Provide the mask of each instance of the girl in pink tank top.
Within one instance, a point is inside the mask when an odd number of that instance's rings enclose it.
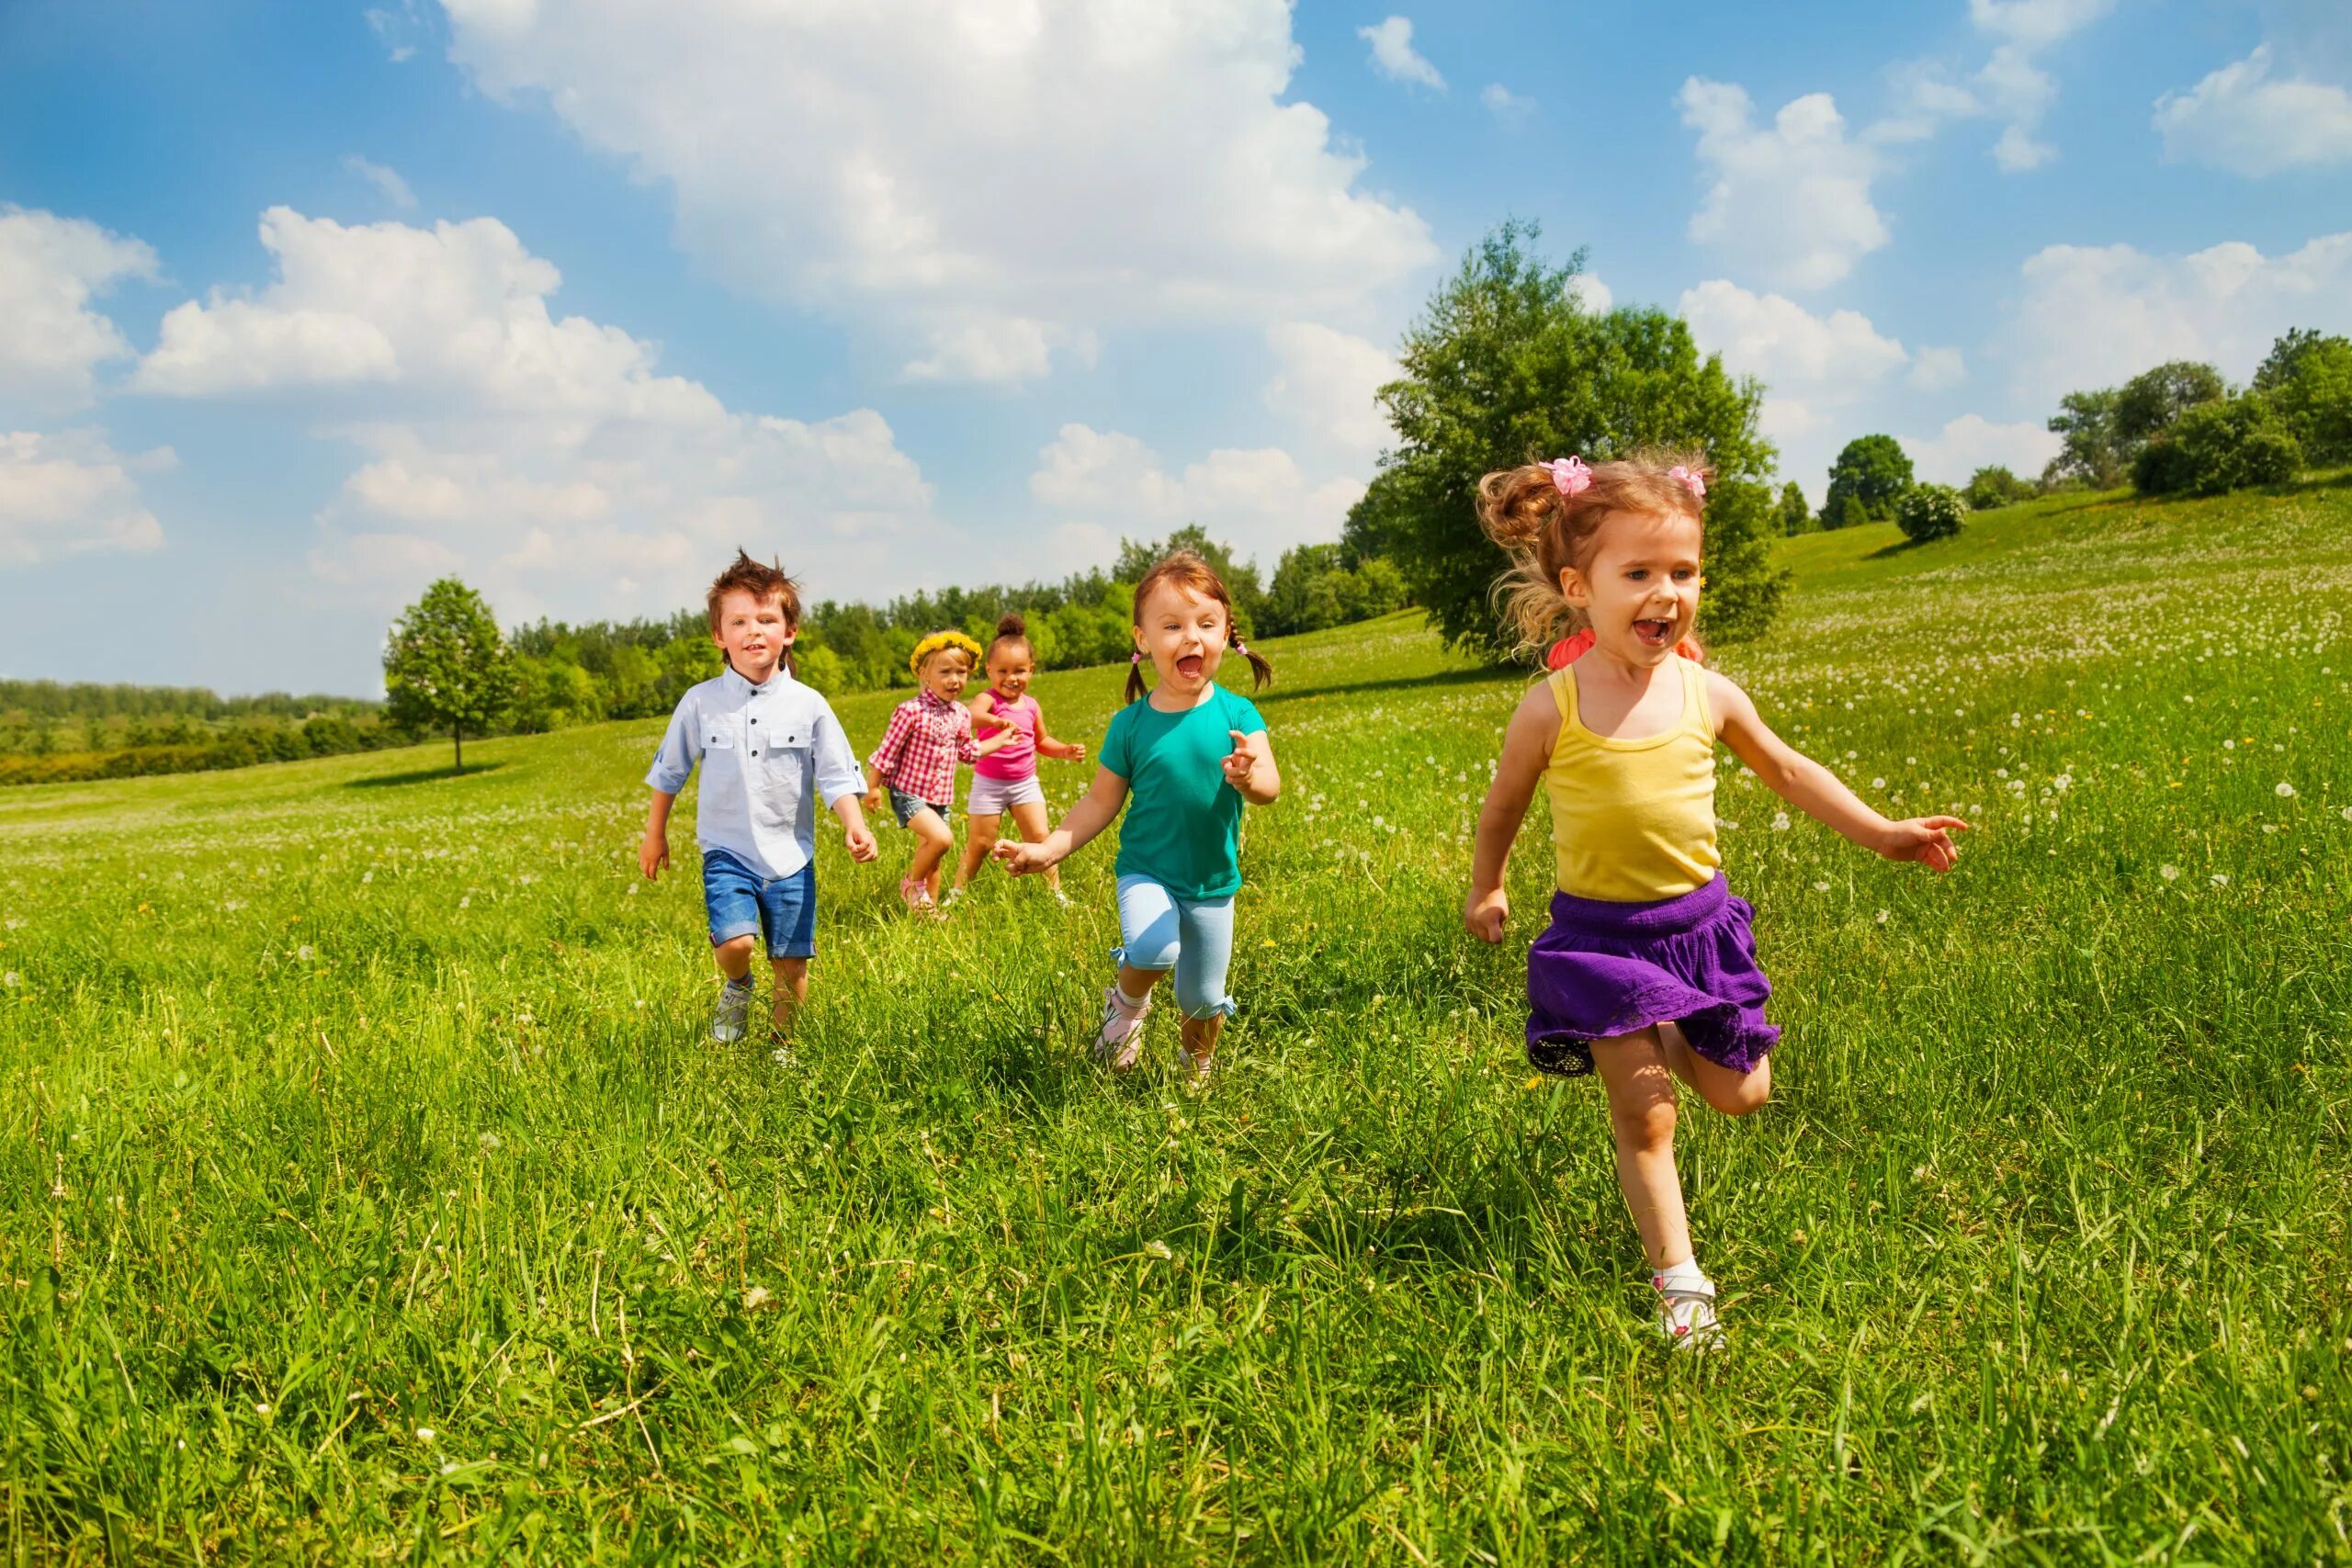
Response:
[[[976,733],[983,738],[1010,731],[1012,739],[974,765],[975,777],[967,801],[968,829],[950,900],[957,897],[997,841],[1003,815],[1011,814],[1023,841],[1035,843],[1050,829],[1050,816],[1035,766],[1039,755],[1072,761],[1083,758],[1084,747],[1055,739],[1044,728],[1040,705],[1026,692],[1035,671],[1035,654],[1022,615],[1012,612],[1002,617],[983,659],[990,687],[967,703]],[[1060,887],[1057,869],[1045,872],[1047,886],[1058,903],[1070,902]]]

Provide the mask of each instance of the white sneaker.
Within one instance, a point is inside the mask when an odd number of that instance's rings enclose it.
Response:
[[[1139,1058],[1143,1043],[1143,1023],[1152,1007],[1152,998],[1148,994],[1140,1007],[1131,1010],[1122,1001],[1115,983],[1105,991],[1103,1015],[1091,1045],[1093,1058],[1114,1073],[1125,1073],[1132,1069]]]
[[[1659,1295],[1657,1324],[1660,1332],[1675,1349],[1696,1351],[1720,1347],[1724,1334],[1714,1311],[1715,1286],[1703,1279],[1694,1285],[1668,1286],[1663,1274],[1653,1273],[1652,1283]]]
[[[748,1008],[753,992],[750,986],[737,987],[724,984],[711,1022],[711,1037],[716,1043],[729,1043],[741,1040],[746,1032]]]

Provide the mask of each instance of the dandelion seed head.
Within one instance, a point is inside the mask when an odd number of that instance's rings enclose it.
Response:
[[[2297,794],[2291,784],[2282,780],[2275,785],[2274,794],[2280,798],[2292,798]]]
[[[2180,874],[2179,868],[2176,865],[2169,863],[2165,863],[2159,867],[2159,875],[2167,882],[2177,880]]]

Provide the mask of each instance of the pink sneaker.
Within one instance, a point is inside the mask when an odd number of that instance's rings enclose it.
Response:
[[[1139,1058],[1143,1043],[1143,1023],[1153,1004],[1148,994],[1140,1007],[1131,1009],[1122,1000],[1115,983],[1105,991],[1103,1015],[1091,1045],[1093,1058],[1114,1073],[1123,1074],[1132,1069]]]

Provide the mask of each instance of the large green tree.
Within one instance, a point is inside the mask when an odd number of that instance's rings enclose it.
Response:
[[[2331,465],[2352,461],[2352,340],[2296,328],[2278,340],[2252,381],[2255,391],[2266,396],[2300,443],[2306,459],[2314,465]]]
[[[2044,469],[2045,483],[2076,479],[2097,489],[2110,489],[2125,481],[2133,456],[2117,434],[2116,406],[2120,395],[2117,389],[2071,392],[2061,399],[2060,412],[2048,419],[2047,429],[2062,436],[2062,451]]]
[[[1843,515],[1843,500],[1851,496],[1873,521],[1892,518],[1896,502],[1914,481],[1913,462],[1894,436],[1869,434],[1848,443],[1829,470],[1829,484],[1824,508],[1825,517]]]
[[[518,696],[518,684],[513,654],[484,601],[455,577],[435,581],[390,628],[383,661],[389,711],[396,723],[420,729],[447,730],[453,739],[455,769],[462,773],[462,738],[468,730],[482,735]]]
[[[2114,434],[2128,462],[2148,442],[2163,435],[2190,409],[2226,399],[2229,387],[2214,366],[2199,362],[2177,361],[2165,363],[2135,376],[2117,391],[2114,406]]]
[[[1570,286],[1584,267],[1581,252],[1556,265],[1539,254],[1537,225],[1514,220],[1489,232],[1433,294],[1400,344],[1400,377],[1379,394],[1397,439],[1347,522],[1346,545],[1356,557],[1387,556],[1449,644],[1499,659],[1507,650],[1489,595],[1507,559],[1483,535],[1475,513],[1476,486],[1488,470],[1574,454],[1597,463],[1650,445],[1702,447],[1719,473],[1709,501],[1709,598],[1738,611],[1739,632],[1761,630],[1781,575],[1766,553],[1745,549],[1742,529],[1750,513],[1769,528],[1770,500],[1761,482],[1773,453],[1757,428],[1761,386],[1726,373],[1718,356],[1701,355],[1684,321],[1656,308],[1589,311]],[[1717,637],[1735,635],[1716,626],[1711,606],[1705,628]],[[1742,574],[1761,576],[1753,590]],[[1739,494],[1755,491],[1753,509]]]

